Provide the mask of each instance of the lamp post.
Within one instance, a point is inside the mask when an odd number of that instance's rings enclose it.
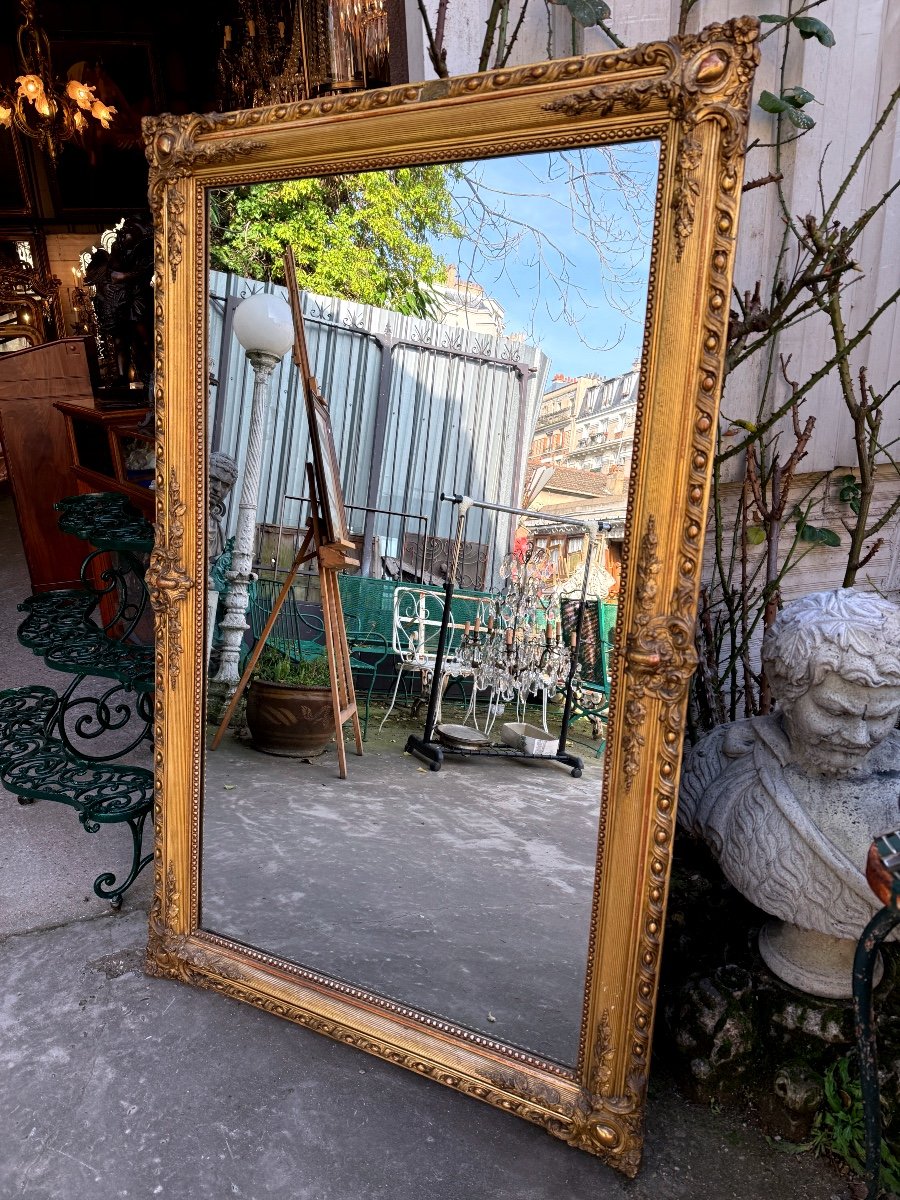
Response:
[[[255,371],[251,413],[231,568],[226,574],[231,585],[225,600],[225,611],[220,624],[222,637],[221,656],[215,682],[223,686],[227,696],[234,691],[240,676],[239,664],[241,643],[248,625],[246,620],[249,586],[256,577],[252,569],[260,479],[264,422],[268,405],[271,374],[294,341],[294,333],[290,307],[280,297],[267,293],[257,293],[243,301],[234,312],[233,331]]]

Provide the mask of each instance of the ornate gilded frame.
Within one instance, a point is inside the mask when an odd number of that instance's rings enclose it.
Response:
[[[157,619],[155,874],[147,971],[217,990],[415,1071],[520,1116],[632,1176],[637,1171],[673,835],[687,685],[695,663],[693,632],[730,295],[750,88],[758,56],[756,20],[742,18],[684,37],[599,55],[238,113],[160,117],[145,121],[156,237],[156,298],[157,542],[148,576]],[[661,141],[660,175],[626,544],[618,669],[615,674],[598,846],[598,865],[578,1062],[567,1069],[215,935],[199,927],[199,860],[204,718],[206,291],[205,189],[265,179],[647,138]]]

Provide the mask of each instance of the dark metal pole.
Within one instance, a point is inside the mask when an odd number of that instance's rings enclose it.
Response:
[[[880,945],[900,922],[900,897],[894,894],[890,904],[876,913],[863,932],[857,945],[853,968],[853,1000],[859,1061],[865,1132],[866,1152],[865,1177],[868,1188],[866,1200],[876,1200],[879,1193],[881,1148],[881,1113],[873,1000],[873,978]]]
[[[451,605],[453,597],[461,547],[468,506],[461,496],[451,498],[442,496],[441,499],[451,499],[452,503],[459,504],[456,534],[444,596],[444,605],[436,650],[431,689],[423,737],[424,742],[431,742],[434,731],[438,704],[442,685],[441,670],[446,651],[447,633],[451,617]]]
[[[565,753],[567,740],[568,728],[571,716],[574,679],[577,669],[582,637],[588,582],[594,549],[594,540],[592,536],[589,541],[575,631],[575,643],[567,682],[563,714],[562,713],[560,738],[558,749],[559,754]]]

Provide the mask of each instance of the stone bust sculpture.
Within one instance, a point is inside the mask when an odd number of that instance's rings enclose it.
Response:
[[[207,530],[209,563],[211,568],[225,548],[225,534],[224,529],[225,501],[237,478],[237,465],[231,456],[221,451],[215,451],[210,454],[208,477],[208,523]]]
[[[765,635],[761,659],[779,707],[771,715],[741,720],[714,730],[686,754],[681,789],[679,821],[707,841],[730,882],[758,907],[780,920],[768,923],[760,933],[760,952],[772,971],[788,983],[818,996],[850,997],[854,947],[866,923],[880,906],[864,877],[866,854],[875,835],[900,826],[900,734],[895,729],[900,711],[900,608],[877,595],[849,589],[815,593],[786,605]]]

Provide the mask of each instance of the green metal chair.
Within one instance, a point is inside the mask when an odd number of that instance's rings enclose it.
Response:
[[[598,758],[605,751],[610,689],[610,657],[614,642],[618,603],[601,602],[589,596],[583,625],[578,674],[573,691],[572,720],[582,717],[590,723],[593,736],[600,741],[595,753]],[[574,600],[563,600],[563,626],[567,633],[574,629],[577,618],[578,601]]]
[[[292,589],[283,605],[266,642],[298,662],[325,655],[324,621],[319,606],[301,609]],[[392,669],[393,653],[385,637],[377,631],[359,631],[357,616],[344,610],[351,669],[358,702],[361,695],[366,696],[362,724],[364,741],[367,737],[371,700],[381,670],[390,660]],[[257,579],[251,586],[247,616],[254,645],[270,615],[281,586],[276,580]]]

